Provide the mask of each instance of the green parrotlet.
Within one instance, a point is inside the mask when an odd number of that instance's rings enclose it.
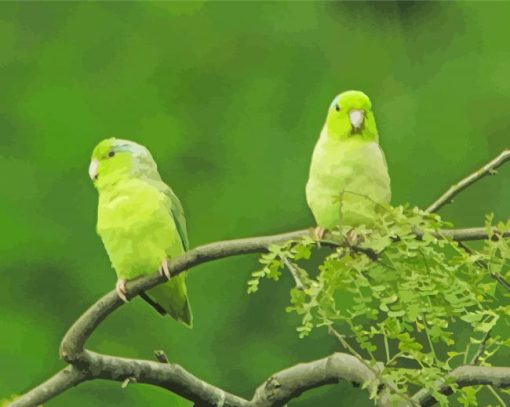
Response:
[[[382,206],[389,203],[391,196],[390,179],[384,154],[379,144],[379,137],[370,99],[363,92],[350,90],[339,94],[330,105],[326,121],[314,150],[306,190],[306,198],[318,226],[315,230],[316,237],[321,240],[325,231],[339,225],[356,226],[363,224],[369,225],[374,222],[375,216]]]
[[[158,271],[169,279],[167,283],[154,287],[141,296],[162,314],[167,314],[191,328],[192,315],[187,293],[184,273],[170,278],[167,259],[181,255],[189,248],[185,218],[181,203],[170,187],[162,181],[155,162],[147,148],[132,141],[111,138],[101,141],[93,150],[89,170],[89,174],[99,194],[97,225],[97,231],[101,238],[117,276],[116,293],[126,302],[126,281]]]

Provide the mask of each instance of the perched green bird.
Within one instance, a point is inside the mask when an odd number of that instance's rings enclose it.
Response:
[[[189,248],[185,219],[181,203],[171,189],[161,179],[155,162],[149,151],[143,146],[128,140],[110,138],[100,142],[93,151],[89,170],[89,174],[99,194],[97,228],[118,278],[116,290],[120,298],[127,302],[125,281],[158,271],[170,280],[166,283],[153,288],[141,296],[162,314],[167,314],[188,326],[192,327],[192,315],[187,293],[184,273],[170,279],[167,259],[181,255]]]
[[[346,91],[337,96],[330,106],[324,126],[314,150],[306,190],[307,202],[312,211],[318,226],[315,231],[316,238],[321,239],[325,231],[339,225],[356,226],[373,222],[374,215],[382,205],[389,203],[391,196],[390,179],[384,154],[378,142],[379,138],[370,98],[361,91]]]

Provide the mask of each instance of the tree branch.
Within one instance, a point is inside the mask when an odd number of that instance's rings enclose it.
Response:
[[[135,383],[141,383],[155,385],[168,390],[204,407],[221,405],[225,407],[243,407],[248,405],[247,400],[229,393],[198,378],[177,364],[171,363],[163,363],[145,360],[123,358],[100,354],[85,350],[80,356],[79,364],[84,367],[90,372],[90,378],[96,378],[122,382],[131,377]]]
[[[354,356],[343,353],[335,353],[325,358],[311,362],[299,364],[274,374],[261,385],[256,391],[250,403],[251,406],[264,407],[270,407],[283,406],[290,400],[297,397],[304,392],[314,388],[329,384],[335,384],[342,380],[344,380],[361,385],[367,382],[372,382],[375,386],[377,377],[375,373],[361,362]]]
[[[200,246],[178,257],[169,259],[169,269],[173,277],[195,266],[209,261],[232,256],[266,251],[270,245],[286,242],[290,240],[302,238],[310,234],[310,229],[281,234],[217,242]],[[83,350],[85,342],[91,334],[103,320],[123,303],[114,290],[112,290],[93,305],[74,323],[64,337],[60,349],[61,357],[69,363],[73,363],[73,358]],[[488,239],[486,228],[468,228],[466,229],[454,229],[441,231],[438,236],[458,241]],[[127,283],[128,300],[144,291],[164,282],[166,278],[157,273],[150,275]],[[502,237],[510,237],[510,232],[506,232]],[[343,245],[339,241],[338,246]]]
[[[172,276],[176,276],[182,272],[195,266],[209,261],[232,256],[266,251],[269,246],[295,239],[299,239],[308,234],[309,230],[303,230],[283,234],[224,241],[203,245],[189,251],[183,255],[169,260],[169,269]],[[85,342],[103,320],[123,303],[114,290],[112,290],[101,298],[79,317],[77,321],[73,324],[64,337],[60,349],[60,356],[71,364],[75,357],[83,350]],[[131,299],[142,292],[166,281],[158,272],[127,283],[127,298]]]
[[[120,382],[124,382],[128,379],[135,383],[142,383],[154,385],[167,389],[203,407],[221,406],[226,407],[264,407],[283,406],[290,400],[311,389],[344,380],[361,385],[376,378],[375,373],[350,354],[336,353],[322,359],[296,365],[272,375],[257,389],[251,401],[247,400],[224,391],[199,379],[177,364],[156,362],[144,360],[128,359],[99,354],[85,350],[80,355],[76,366],[69,366],[47,381],[12,403],[9,407],[27,407],[37,405],[55,396],[73,386],[87,380],[104,379]]]
[[[436,237],[441,238],[441,237],[459,242],[468,241],[483,240],[487,240],[489,237],[486,228],[482,227],[473,227],[475,228],[452,229],[446,229],[439,232]],[[497,233],[499,237],[506,238],[510,237],[510,231],[506,231],[502,234]]]
[[[203,406],[223,400],[223,406],[248,406],[252,403],[202,381],[176,364],[165,364],[149,361],[127,359],[97,354],[84,349],[86,341],[103,320],[124,303],[113,290],[102,297],[79,317],[63,338],[60,349],[60,354],[63,359],[72,365],[64,369],[56,375],[15,401],[11,406],[21,407],[36,405],[51,398],[82,381],[98,378],[122,381],[132,377],[138,382],[157,385],[168,389]],[[309,235],[311,230],[307,229],[283,234],[218,242],[200,246],[178,257],[169,260],[169,267],[172,277],[199,264],[226,257],[266,251],[271,245],[302,238]],[[287,400],[300,394],[308,389],[339,380],[343,374],[337,362],[340,357],[334,357],[327,363],[338,368],[333,375],[331,367],[324,367],[323,371],[329,379],[319,380],[314,371],[303,366],[322,366],[325,360],[313,362],[314,365],[304,364],[283,371],[276,375],[283,384],[285,377],[289,380],[276,398],[273,405],[280,405],[280,400]],[[459,241],[488,239],[487,231],[483,228],[442,230],[437,236]],[[146,290],[166,281],[158,272],[127,283],[128,297],[130,299]],[[297,378],[305,371],[310,372],[309,382]],[[255,399],[257,403],[265,397],[259,387]],[[328,245],[343,246],[345,242],[335,242],[327,241]],[[350,369],[360,372],[351,364],[346,369],[353,374]],[[264,405],[270,405],[268,397]],[[267,389],[272,388],[266,383]]]
[[[491,330],[490,330],[485,333],[484,337],[479,345],[479,346],[476,352],[473,356],[470,362],[471,365],[478,365],[480,361],[480,359],[485,351],[487,344],[487,342],[490,338],[491,334]]]
[[[436,212],[445,205],[452,202],[454,197],[472,184],[488,175],[493,175],[497,173],[496,169],[510,159],[510,149],[507,149],[502,152],[494,159],[478,170],[463,179],[458,183],[452,186],[425,210],[428,212]],[[468,238],[469,236],[469,232],[466,234],[464,239],[453,239],[459,241],[459,246],[467,252],[472,253],[471,249],[461,241],[478,240],[476,236],[478,232],[472,228],[473,235],[473,239]],[[510,291],[510,284],[501,276],[491,272],[491,277],[498,281],[504,288]],[[487,265],[482,261],[478,261],[481,268],[486,269]],[[506,232],[502,237],[508,237],[510,232]]]
[[[479,180],[488,175],[493,175],[497,173],[496,169],[510,159],[510,148],[501,152],[498,156],[475,172],[471,174],[452,186],[442,195],[425,210],[428,212],[436,212],[445,205],[451,202],[455,196]]]
[[[464,387],[478,385],[491,385],[498,388],[503,388],[510,387],[510,367],[493,367],[467,366],[461,366],[455,369],[447,376],[447,380],[451,380],[456,383],[459,387]],[[412,399],[417,402],[423,407],[431,406],[438,403],[427,389],[422,389],[415,394]],[[449,395],[453,392],[450,386],[443,383],[438,383],[438,391],[445,395]]]
[[[87,380],[87,373],[86,373],[71,365],[69,365],[47,380],[35,388],[26,393],[21,397],[13,401],[10,405],[10,407],[28,407],[37,406],[65,391]]]

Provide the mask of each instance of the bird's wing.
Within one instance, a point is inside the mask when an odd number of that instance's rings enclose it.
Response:
[[[161,192],[168,198],[167,204],[169,211],[172,216],[174,221],[185,252],[189,250],[189,243],[187,231],[186,221],[183,208],[181,202],[171,188],[166,184],[163,181],[151,179],[145,180],[152,184]]]
[[[188,238],[187,231],[186,221],[182,205],[180,201],[171,188],[167,186],[164,192],[170,201],[170,209],[176,225],[176,227],[182,242],[184,250],[187,251],[189,250],[189,242]]]
[[[185,275],[182,274],[171,278],[172,279],[163,285],[152,288],[142,295],[142,298],[158,311],[162,315],[166,314],[190,327],[192,326],[192,314],[187,294],[185,282]],[[165,196],[164,203],[168,212],[172,217],[184,251],[189,250],[189,244],[185,218],[183,208],[179,200],[171,188],[163,182],[159,180],[150,179],[146,180]]]
[[[388,172],[388,167],[386,157],[384,151],[380,145],[378,145],[379,149],[381,153],[383,162],[386,169]]]

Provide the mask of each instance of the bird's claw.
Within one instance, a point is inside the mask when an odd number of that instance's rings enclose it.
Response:
[[[159,268],[159,271],[160,275],[165,277],[169,280],[170,280],[171,276],[168,265],[168,263],[167,259],[164,259],[161,264]]]
[[[357,232],[354,228],[351,228],[346,234],[346,240],[348,245],[351,246],[355,246],[359,245],[362,241],[363,240],[362,238]]]
[[[316,241],[320,242],[324,237],[326,230],[325,228],[318,226],[313,230],[313,234]]]
[[[128,303],[128,300],[126,296],[127,292],[126,285],[126,280],[124,279],[118,279],[115,287],[117,295],[118,295],[120,299],[127,303]]]

